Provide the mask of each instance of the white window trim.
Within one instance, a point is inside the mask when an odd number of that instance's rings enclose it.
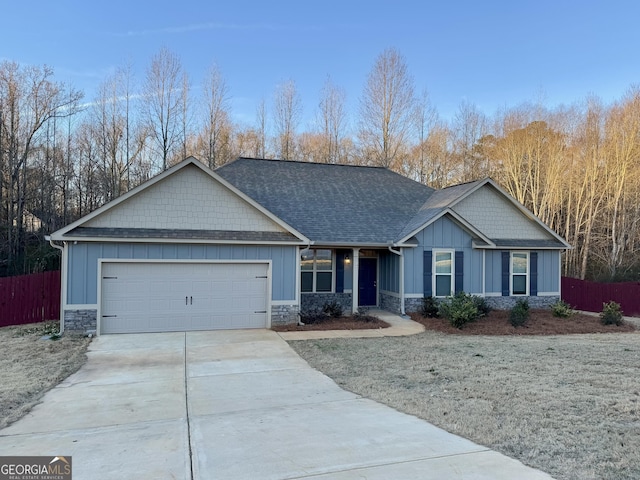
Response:
[[[509,269],[510,267],[509,287],[511,296],[520,296],[524,297],[530,295],[530,251],[512,251],[510,254],[510,262]],[[519,276],[524,275],[521,273],[513,273],[513,260],[514,254],[526,254],[526,274],[523,274],[526,276],[525,282],[526,288],[526,292],[523,294],[513,294],[513,278],[515,274]]]
[[[305,270],[303,271],[300,267],[300,282],[302,273],[312,273],[312,291],[300,291],[304,294],[311,293],[335,293],[336,273],[336,251],[332,249],[324,248],[315,248],[309,250],[314,252],[313,263],[313,270]],[[316,256],[315,252],[318,250],[331,250],[332,270],[317,270],[316,265]],[[331,282],[331,291],[322,291],[320,292],[316,291],[317,275],[318,272],[323,273],[331,272],[332,279]]]
[[[432,291],[433,297],[438,298],[445,298],[454,295],[455,291],[455,249],[432,249]],[[449,253],[451,257],[451,264],[450,283],[450,291],[449,295],[445,296],[440,296],[436,295],[436,279],[437,275],[448,275],[446,274],[436,274],[436,261],[437,253]]]

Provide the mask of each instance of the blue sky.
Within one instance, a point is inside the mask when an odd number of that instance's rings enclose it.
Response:
[[[264,97],[268,107],[277,84],[294,79],[302,98],[306,122],[315,113],[321,88],[327,76],[346,90],[349,109],[355,112],[366,78],[377,56],[387,47],[395,47],[404,55],[418,90],[427,89],[440,116],[451,118],[462,101],[471,102],[490,116],[498,109],[543,98],[548,106],[574,103],[592,92],[608,103],[620,98],[632,84],[640,84],[640,27],[640,2],[622,0],[454,1],[292,1],[165,1],[112,0],[105,2],[60,0],[33,2],[13,2],[3,7],[0,23],[0,59],[54,67],[56,79],[85,91],[87,101],[93,98],[96,86],[118,67],[130,62],[140,83],[151,57],[164,46],[178,54],[196,89],[209,66],[216,62],[230,86],[233,110],[238,121],[254,122],[257,103]]]

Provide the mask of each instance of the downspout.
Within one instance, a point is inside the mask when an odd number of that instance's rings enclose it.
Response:
[[[401,315],[406,316],[405,309],[404,281],[404,260],[403,249],[397,250],[393,250],[392,246],[388,246],[388,250],[392,253],[396,254],[400,257],[399,278],[400,307]]]
[[[298,318],[297,325],[301,326],[305,325],[301,319],[302,293],[301,268],[301,255],[305,252],[309,252],[312,242],[309,242],[304,248],[300,247],[298,252],[296,261],[297,269],[296,276],[297,274],[297,280],[298,290],[297,295],[299,304],[298,306],[299,308],[297,316]]]
[[[50,235],[45,236],[45,240],[48,240],[52,247],[61,251],[61,284],[60,307],[59,332],[53,335],[61,336],[64,332],[64,296],[65,290],[64,286],[66,282],[66,278],[65,271],[66,273],[65,262],[65,250],[63,246],[56,245],[53,241]]]

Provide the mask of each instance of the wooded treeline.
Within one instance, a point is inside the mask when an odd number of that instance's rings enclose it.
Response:
[[[231,90],[217,66],[211,66],[202,85],[192,85],[179,57],[163,48],[150,61],[143,79],[135,79],[129,66],[104,79],[95,98],[85,100],[82,93],[56,80],[53,71],[45,66],[25,66],[12,62],[0,63],[0,275],[14,275],[57,267],[57,252],[44,241],[44,236],[115,198],[191,154],[213,168],[240,156],[388,167],[411,178],[437,188],[490,176],[575,247],[564,255],[563,275],[596,280],[639,280],[640,265],[640,89],[632,88],[614,104],[605,105],[597,98],[577,99],[573,105],[550,109],[541,104],[524,103],[489,116],[470,103],[462,103],[453,119],[442,120],[425,91],[418,93],[403,55],[392,48],[381,53],[372,67],[355,109],[348,109],[346,91],[327,78],[316,105],[303,106],[293,79],[275,87],[273,97],[259,101],[253,124],[233,122]],[[302,126],[303,108],[314,114],[313,124]]]

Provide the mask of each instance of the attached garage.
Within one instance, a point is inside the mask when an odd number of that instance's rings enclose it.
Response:
[[[209,330],[226,329],[269,328],[270,294],[270,262],[241,262],[103,261],[100,270],[100,309],[98,323],[99,332],[103,334]]]

